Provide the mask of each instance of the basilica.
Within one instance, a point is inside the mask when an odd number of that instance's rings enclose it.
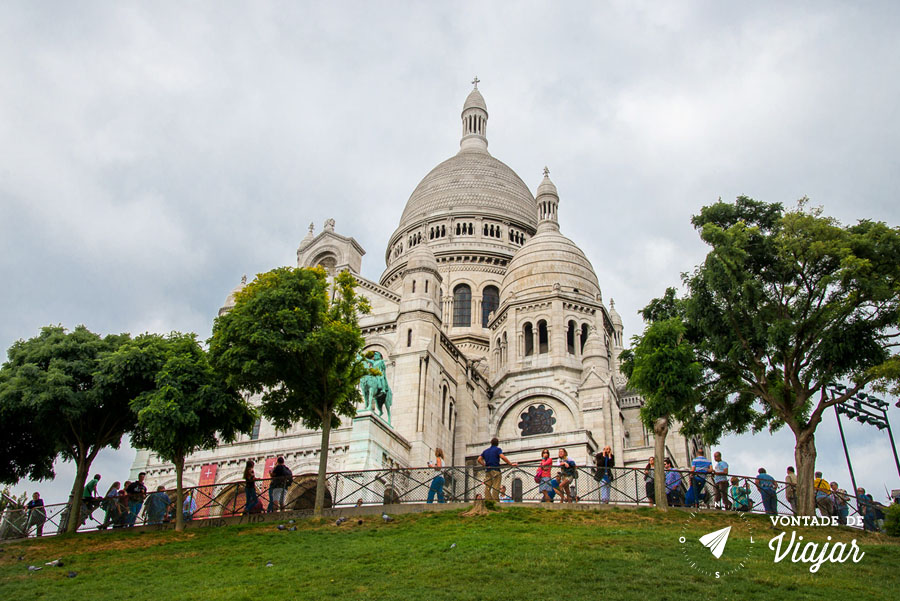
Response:
[[[612,299],[604,299],[596,273],[582,250],[559,230],[558,213],[566,207],[546,168],[534,193],[513,170],[489,153],[487,133],[489,114],[477,82],[462,106],[460,151],[432,169],[413,190],[384,252],[386,266],[378,282],[360,276],[364,250],[353,237],[340,233],[330,218],[318,234],[312,225],[297,249],[297,266],[322,266],[332,273],[348,269],[358,280],[358,291],[367,297],[373,310],[359,320],[369,350],[376,358],[389,394],[387,406],[366,403],[354,418],[346,418],[330,437],[329,472],[424,466],[441,447],[449,465],[471,465],[494,436],[510,461],[534,461],[543,449],[565,448],[578,465],[591,464],[593,455],[609,444],[619,466],[643,467],[653,451],[652,435],[639,420],[642,397],[627,388],[617,361],[624,342],[623,324]],[[239,480],[247,458],[267,467],[282,455],[295,476],[316,474],[321,434],[298,425],[289,431],[277,431],[263,420],[237,442],[194,454],[185,463],[185,485],[204,485]],[[174,468],[148,451],[138,450],[132,472],[146,471],[149,484],[173,485]],[[694,445],[674,428],[667,437],[667,453],[679,467],[687,464]],[[228,311],[243,283],[230,294],[220,312]]]

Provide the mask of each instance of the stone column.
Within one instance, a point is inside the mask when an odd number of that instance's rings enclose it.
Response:
[[[472,298],[472,302],[474,306],[472,311],[473,321],[473,327],[481,328],[482,322],[482,309],[481,296],[477,296],[473,294]]]

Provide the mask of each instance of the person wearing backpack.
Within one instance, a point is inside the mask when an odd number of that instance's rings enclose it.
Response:
[[[283,511],[288,484],[292,479],[292,473],[287,467],[283,456],[279,456],[276,461],[276,465],[271,471],[271,477],[269,493],[270,502],[268,511]]]

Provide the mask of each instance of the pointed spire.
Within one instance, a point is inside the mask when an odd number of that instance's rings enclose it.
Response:
[[[486,130],[488,115],[485,101],[477,86],[480,81],[477,76],[472,80],[473,88],[465,101],[462,113],[462,138],[460,143],[461,151],[487,152],[487,145]]]

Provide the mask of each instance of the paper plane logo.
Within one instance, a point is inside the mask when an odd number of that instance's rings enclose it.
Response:
[[[723,553],[731,530],[731,526],[709,533],[699,538],[699,540],[705,547],[709,548],[714,557],[718,559]]]

